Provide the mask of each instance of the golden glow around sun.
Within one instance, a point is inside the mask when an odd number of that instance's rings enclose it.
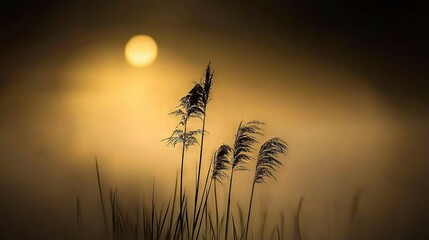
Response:
[[[155,59],[157,55],[157,45],[154,39],[147,35],[136,35],[130,39],[126,45],[125,50],[125,56],[128,62],[132,65],[138,67],[142,67],[150,65]]]

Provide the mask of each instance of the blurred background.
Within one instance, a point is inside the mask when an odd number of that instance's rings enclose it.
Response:
[[[56,239],[65,237],[76,228],[75,212],[77,196],[81,200],[84,229],[97,229],[102,223],[94,159],[98,158],[104,189],[117,187],[123,206],[133,212],[140,202],[149,197],[153,180],[157,187],[157,204],[162,205],[173,192],[175,175],[180,166],[180,148],[167,148],[162,140],[170,135],[179,120],[168,115],[192,86],[192,82],[200,79],[209,60],[215,70],[213,96],[208,108],[206,128],[208,132],[204,153],[205,169],[214,149],[223,143],[232,144],[239,121],[261,120],[267,124],[261,141],[277,136],[286,140],[290,148],[288,156],[281,159],[286,165],[277,172],[277,180],[256,187],[254,221],[266,211],[272,223],[280,221],[280,211],[286,216],[286,223],[292,230],[294,214],[300,198],[304,197],[301,221],[304,239],[342,239],[347,231],[354,196],[360,191],[360,200],[353,232],[354,239],[428,239],[429,154],[426,148],[429,131],[428,42],[428,4],[411,3],[343,2],[339,1],[302,3],[287,1],[244,3],[185,1],[60,1],[15,1],[1,8],[0,63],[0,208],[1,216],[0,233],[1,239]],[[150,34],[158,44],[158,57],[151,66],[136,68],[127,63],[124,56],[125,43],[136,34]],[[253,172],[239,172],[235,179],[233,201],[247,207]],[[185,168],[186,184],[194,184],[198,150],[188,150]],[[200,127],[196,120],[191,128]]]

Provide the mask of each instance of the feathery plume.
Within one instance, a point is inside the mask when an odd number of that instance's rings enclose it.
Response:
[[[286,142],[279,138],[273,138],[266,141],[261,147],[258,156],[255,175],[254,180],[257,183],[265,183],[265,178],[271,178],[276,179],[274,175],[273,176],[273,171],[277,168],[283,165],[278,158],[280,154],[287,154],[288,146]]]
[[[227,177],[225,171],[229,169],[229,166],[230,162],[228,158],[229,155],[232,150],[231,147],[225,144],[222,144],[217,151],[216,150],[213,156],[213,162],[212,179],[217,181],[221,181],[223,178]]]

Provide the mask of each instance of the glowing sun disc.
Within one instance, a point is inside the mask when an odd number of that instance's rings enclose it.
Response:
[[[125,50],[125,56],[128,62],[132,65],[138,67],[142,67],[150,65],[156,58],[158,49],[155,40],[151,37],[147,35],[136,35],[130,39],[126,45]]]

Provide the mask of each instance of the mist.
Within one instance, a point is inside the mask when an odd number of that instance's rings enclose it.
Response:
[[[429,235],[425,226],[428,221],[428,153],[425,149],[425,138],[429,135],[427,103],[419,94],[411,96],[412,86],[401,91],[397,79],[389,84],[370,59],[369,68],[348,51],[333,51],[308,41],[299,42],[297,37],[276,37],[275,30],[249,38],[251,31],[245,26],[235,35],[233,28],[240,26],[240,22],[225,26],[231,17],[228,11],[222,20],[211,22],[214,29],[222,28],[216,33],[194,23],[195,16],[181,18],[184,9],[172,12],[173,7],[152,6],[150,13],[142,17],[147,23],[139,25],[137,13],[120,23],[97,27],[108,15],[118,19],[124,16],[120,9],[108,6],[93,26],[79,27],[79,22],[65,18],[60,21],[63,26],[47,34],[45,29],[32,41],[26,40],[2,57],[3,76],[0,91],[0,174],[2,223],[0,236],[5,239],[56,239],[72,235],[76,228],[76,197],[81,201],[83,227],[89,239],[97,238],[102,227],[95,163],[96,157],[100,166],[102,183],[105,190],[117,188],[123,208],[133,214],[143,201],[149,201],[153,182],[156,187],[156,205],[165,205],[174,190],[173,182],[180,166],[180,149],[167,147],[161,140],[169,136],[178,120],[168,115],[177,105],[179,100],[202,75],[209,60],[215,70],[213,93],[208,109],[206,127],[208,132],[203,153],[203,174],[207,169],[213,151],[222,143],[232,144],[239,121],[259,120],[266,123],[260,142],[272,137],[281,137],[289,144],[289,152],[282,160],[285,166],[276,172],[277,181],[270,179],[269,184],[257,187],[253,222],[259,227],[265,212],[268,216],[267,226],[274,226],[285,215],[287,239],[293,236],[294,219],[299,201],[303,198],[301,225],[304,239],[343,239],[350,230],[354,239],[426,239]],[[125,43],[137,31],[151,31],[159,46],[159,54],[155,62],[148,68],[134,68],[127,63],[123,55]],[[247,209],[253,171],[237,172],[232,201]],[[198,154],[197,148],[192,148],[186,152],[185,184],[192,193]],[[228,184],[220,185],[220,207],[224,210]],[[349,227],[353,203],[358,195],[359,201],[353,227]],[[266,229],[263,238],[269,238],[272,229]],[[163,10],[169,10],[173,15],[160,15]],[[190,123],[191,128],[198,128],[197,120]],[[91,15],[83,14],[82,22]],[[255,162],[250,162],[249,169],[253,169]],[[5,37],[3,43],[11,43]]]

